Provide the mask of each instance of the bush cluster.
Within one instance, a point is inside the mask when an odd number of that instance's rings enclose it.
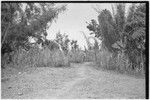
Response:
[[[34,47],[32,48],[28,51],[26,51],[22,49],[20,49],[14,54],[13,59],[14,66],[21,67],[27,66],[38,67],[42,67],[57,66],[55,67],[64,66],[70,66],[70,62],[68,60],[67,56],[65,55],[64,54],[62,51],[58,50],[52,51],[47,48],[41,49],[38,48],[38,47]]]
[[[140,67],[136,67],[135,70],[132,66],[132,63],[130,62],[128,57],[123,53],[121,53],[113,54],[105,50],[106,51],[100,51],[98,52],[96,58],[97,56],[97,61],[95,61],[98,66],[105,69],[109,70],[113,70],[123,73],[130,72],[134,71],[132,72],[140,73],[144,73],[144,68]]]

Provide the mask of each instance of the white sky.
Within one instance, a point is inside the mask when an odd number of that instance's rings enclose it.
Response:
[[[60,29],[60,33],[65,33],[70,36],[69,37],[70,39],[74,39],[78,41],[79,46],[82,48],[84,48],[84,44],[86,47],[86,42],[81,32],[79,31],[83,31],[88,37],[90,32],[86,27],[87,26],[86,22],[90,22],[91,19],[95,19],[97,21],[98,17],[97,19],[98,14],[92,7],[94,6],[95,8],[96,4],[97,3],[93,4],[95,3],[90,4],[92,3],[71,3],[67,5],[67,10],[59,15],[57,21],[52,23],[51,27],[47,30],[48,34],[47,38],[50,39],[54,39],[56,35],[56,34]],[[111,11],[111,4],[107,4],[103,3],[102,4],[98,4],[100,9],[107,9]]]

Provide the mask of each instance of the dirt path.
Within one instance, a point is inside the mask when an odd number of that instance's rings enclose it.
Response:
[[[37,68],[29,72],[27,71],[18,75],[7,80],[2,82],[2,98],[13,99],[13,98],[18,99],[24,98],[25,99],[61,99],[59,98],[66,99],[83,99],[90,98],[94,99],[109,98],[144,98],[145,96],[145,79],[139,79],[120,74],[117,74],[100,70],[96,70],[91,63],[86,63],[82,64],[72,64],[71,67],[65,67],[55,68],[45,67]]]

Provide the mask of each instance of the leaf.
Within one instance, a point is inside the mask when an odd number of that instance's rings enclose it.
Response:
[[[123,41],[119,41],[115,42],[112,46],[112,47],[119,49],[125,48],[125,45],[121,42]]]
[[[111,46],[114,48],[120,49],[120,48],[117,43],[115,43]]]
[[[87,40],[93,39],[94,40],[94,44],[93,48],[96,50],[100,49],[99,48],[99,44],[97,39],[95,38],[97,37],[93,37],[91,36],[87,38],[89,39]],[[91,45],[93,44],[91,43],[90,43]]]
[[[145,35],[145,28],[139,28],[139,29],[133,32],[132,37],[134,39],[138,38]]]
[[[91,46],[91,45],[88,38],[83,31],[82,33],[86,41],[88,48],[92,47]]]

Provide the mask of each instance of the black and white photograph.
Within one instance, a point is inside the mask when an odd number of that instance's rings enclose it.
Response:
[[[148,46],[147,46],[149,30],[149,2],[147,1],[140,2],[136,1],[128,2],[130,1],[120,2],[114,1],[110,2],[102,1],[46,1],[1,1],[1,99],[148,99],[146,89],[149,89],[146,84],[150,80],[147,80],[149,76],[148,53]]]

